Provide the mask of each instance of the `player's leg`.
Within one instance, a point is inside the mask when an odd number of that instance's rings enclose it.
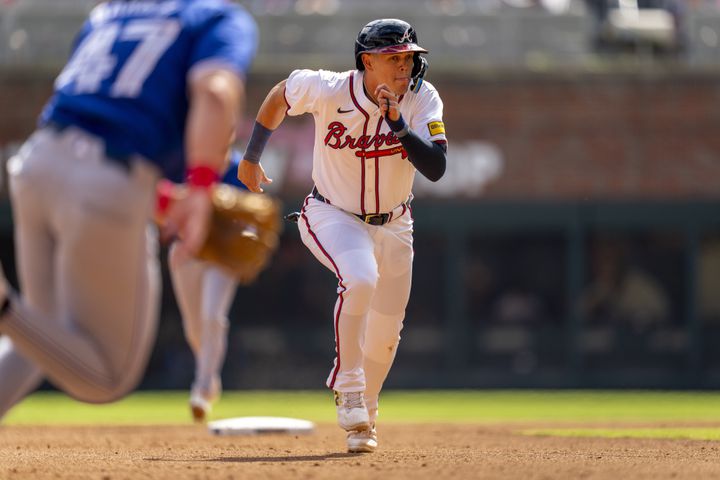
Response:
[[[196,374],[192,392],[210,404],[220,396],[222,388],[221,377],[221,372],[227,348],[227,336],[229,325],[228,315],[238,284],[236,280],[227,272],[221,268],[209,265],[205,270],[202,288],[202,302],[201,309],[203,321],[202,325],[201,346],[197,357]]]
[[[363,348],[364,356],[363,364],[366,380],[365,400],[369,413],[370,427],[349,432],[347,438],[348,452],[374,452],[378,445],[378,437],[375,423],[377,418],[379,393],[393,363],[397,350],[400,332],[410,291],[413,259],[411,218],[408,214],[406,218],[402,217],[379,231],[376,240],[380,276],[368,316]]]
[[[52,321],[19,298],[11,304],[10,312],[0,323],[0,331],[9,335],[20,350],[40,366],[49,378],[62,389],[79,399],[91,402],[106,402],[122,397],[139,382],[153,342],[159,305],[156,243],[146,237],[147,220],[150,216],[157,172],[144,164],[135,164],[130,172],[102,158],[102,149],[80,137],[66,136],[62,139],[37,146],[25,159],[27,170],[43,173],[41,178],[18,174],[13,177],[14,184],[23,184],[36,193],[42,191],[47,201],[45,212],[49,215],[48,226],[58,238],[56,261],[60,318],[70,323],[69,328],[61,322]],[[28,260],[20,256],[19,262]]]
[[[168,258],[169,271],[176,300],[181,314],[184,334],[195,358],[196,362],[200,353],[203,323],[201,314],[202,292],[202,283],[205,270],[205,263],[198,260],[180,255],[177,247],[174,243],[169,249]]]
[[[181,313],[184,334],[192,352],[195,363],[194,377],[190,393],[189,405],[192,416],[197,421],[204,421],[211,408],[211,402],[206,395],[202,395],[198,386],[198,378],[202,377],[201,368],[201,360],[203,356],[203,340],[205,325],[205,318],[203,314],[203,293],[205,274],[209,268],[207,262],[200,261],[194,258],[181,255],[175,243],[170,248],[168,260],[172,283],[177,303]]]
[[[50,318],[56,319],[54,253],[55,243],[46,226],[40,196],[35,192],[27,192],[23,202],[13,201],[14,232],[17,255],[27,260],[17,262],[20,287],[26,303]],[[1,337],[0,342],[0,419],[14,405],[34,390],[43,380],[42,370],[19,352],[9,337]],[[11,171],[20,166],[20,158],[9,161]],[[14,187],[12,193],[24,196]]]
[[[42,371],[29,360],[20,354],[14,346],[9,337],[0,337],[0,419],[16,404],[39,386],[43,378]]]
[[[221,392],[220,376],[227,346],[227,336],[229,325],[228,315],[238,284],[232,276],[221,268],[211,266],[206,271],[203,284],[203,297],[202,310],[204,319],[198,373],[196,380],[197,388],[208,398],[218,397]]]
[[[412,241],[412,219],[408,213],[385,227],[382,231],[384,237],[378,240],[379,246],[378,252],[380,276],[369,314],[363,347],[366,382],[365,398],[369,412],[371,424],[375,422],[378,410],[378,397],[395,357],[411,288],[413,254]]]
[[[368,227],[349,214],[331,206],[313,199],[307,199],[298,225],[303,242],[318,260],[338,277],[338,297],[333,314],[336,355],[333,367],[327,380],[328,387],[339,393],[337,400],[338,406],[338,419],[341,426],[347,430],[351,430],[358,425],[368,425],[368,418],[362,394],[365,390],[365,381],[362,363],[362,346],[366,318],[378,278],[377,264],[374,254],[374,243],[368,231]]]

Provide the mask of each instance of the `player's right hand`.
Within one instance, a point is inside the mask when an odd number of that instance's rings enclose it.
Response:
[[[213,206],[209,190],[198,188],[188,188],[187,194],[172,203],[169,208],[162,227],[163,234],[178,237],[178,253],[183,257],[195,256],[205,242],[208,234]]]
[[[237,177],[251,192],[260,193],[264,191],[261,185],[264,184],[270,184],[273,180],[267,177],[261,164],[254,164],[244,159],[239,162]]]
[[[400,116],[399,103],[399,99],[398,95],[391,91],[389,87],[386,84],[382,83],[376,87],[375,94],[381,112],[381,116],[388,118],[393,121],[397,121]]]

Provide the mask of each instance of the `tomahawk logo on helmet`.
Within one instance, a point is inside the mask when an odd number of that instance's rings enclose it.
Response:
[[[366,53],[390,54],[408,52],[415,52],[413,58],[412,82],[410,87],[412,91],[417,92],[422,84],[422,80],[429,66],[427,60],[419,55],[429,52],[418,45],[417,34],[413,27],[405,21],[397,19],[377,19],[365,25],[356,38],[355,47],[356,68],[361,71],[365,69],[361,56]]]

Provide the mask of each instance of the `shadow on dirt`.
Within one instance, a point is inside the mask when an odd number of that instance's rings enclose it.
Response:
[[[358,457],[363,454],[353,453],[331,453],[329,454],[294,456],[254,457],[227,457],[204,459],[176,459],[164,457],[163,458],[155,457],[145,458],[144,461],[161,462],[198,462],[200,461],[207,462],[240,463],[287,462],[307,462]]]

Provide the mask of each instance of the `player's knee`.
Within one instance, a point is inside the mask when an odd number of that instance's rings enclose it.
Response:
[[[343,280],[343,285],[345,288],[344,296],[346,300],[346,309],[347,313],[364,314],[368,310],[377,285],[378,275],[376,270],[369,270],[364,272],[360,271],[354,272]]]
[[[119,400],[130,394],[133,391],[140,385],[144,372],[143,368],[132,372],[129,372],[127,376],[122,378],[122,380],[118,381],[113,388],[111,388],[107,395],[105,403],[112,402]]]
[[[229,325],[229,321],[227,316],[220,314],[210,314],[205,317],[204,328],[213,332],[218,333],[227,331]]]
[[[128,395],[140,382],[140,378],[138,377],[129,381],[119,382],[113,385],[106,384],[100,385],[86,385],[82,388],[78,389],[67,389],[69,394],[75,399],[86,403],[97,404],[102,404],[111,403],[121,399]]]
[[[352,291],[353,294],[360,296],[366,297],[370,299],[374,293],[377,283],[378,276],[376,271],[370,271],[363,273],[353,274],[345,284],[347,292]]]
[[[68,389],[71,396],[81,401],[89,403],[102,404],[114,402],[127,396],[138,387],[142,380],[145,369],[145,364],[139,362],[129,366],[115,366],[115,374],[109,374],[101,381],[97,380],[93,382],[85,381],[71,389]]]

